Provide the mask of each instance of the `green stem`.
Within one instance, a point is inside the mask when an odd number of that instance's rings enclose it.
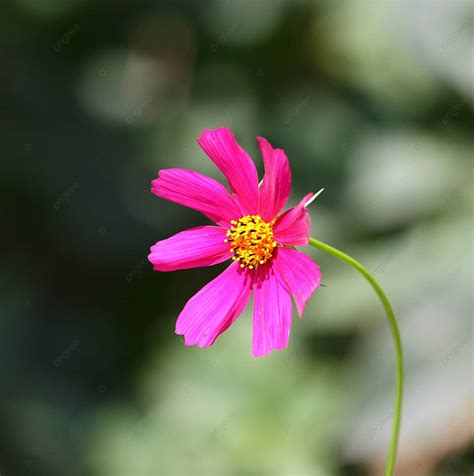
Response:
[[[397,321],[392,307],[385,293],[375,279],[364,266],[348,255],[331,246],[310,237],[309,244],[335,257],[351,266],[361,273],[371,285],[381,301],[386,312],[391,330],[396,354],[396,381],[394,411],[394,416],[391,440],[385,468],[385,476],[392,476],[394,472],[398,444],[400,425],[404,375],[402,345]]]

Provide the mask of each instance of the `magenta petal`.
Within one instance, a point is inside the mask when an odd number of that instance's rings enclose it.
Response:
[[[302,201],[296,206],[283,213],[276,221],[274,227],[274,236],[276,241],[281,244],[290,245],[298,245],[303,246],[308,245],[311,225],[310,217],[308,212],[304,205],[314,194],[310,193],[304,197]]]
[[[201,226],[181,232],[165,240],[160,241],[151,247],[151,252],[148,257],[149,261],[154,265],[153,268],[160,271],[172,271],[197,267],[210,266],[225,261],[231,257],[230,248],[230,244],[223,242],[226,238],[226,231],[223,227],[205,226]]]
[[[289,248],[278,247],[275,251],[272,260],[272,265],[279,280],[293,296],[295,300],[299,316],[302,316],[307,302],[316,288],[321,284],[321,275],[319,267],[310,257],[296,250]]]
[[[244,214],[256,214],[258,210],[258,174],[254,163],[248,154],[242,149],[229,129],[225,128],[220,128],[215,130],[204,130],[202,134],[197,141],[204,151],[211,159],[227,178],[235,199],[239,204],[241,209]]]
[[[253,325],[252,352],[254,359],[267,355],[273,350],[284,350],[287,346],[291,328],[292,312],[291,296],[275,275],[273,269],[269,266],[262,266],[256,271],[257,275],[254,284],[254,306]]]
[[[241,314],[247,303],[251,293],[251,285],[247,270],[240,268],[238,263],[232,263],[227,269],[204,287],[188,301],[178,318],[176,325],[176,334],[184,335],[185,345],[196,345],[200,347],[204,347],[212,345],[216,339]]]
[[[191,170],[181,169],[166,169],[159,171],[159,177],[152,181],[152,192],[156,195],[160,197],[188,207],[199,211],[220,225],[228,227],[230,220],[237,219],[242,215],[237,205],[224,186],[211,178],[205,176]]]
[[[262,183],[260,187],[260,216],[267,221],[272,221],[285,206],[291,191],[291,173],[288,160],[284,151],[280,149],[274,149],[268,141],[262,137],[258,137],[257,139],[262,157],[264,162],[265,172]]]

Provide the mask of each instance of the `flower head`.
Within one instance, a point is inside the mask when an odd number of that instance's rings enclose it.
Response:
[[[152,246],[149,258],[155,270],[168,271],[213,265],[229,259],[233,261],[227,269],[205,286],[186,303],[177,320],[176,333],[184,336],[185,345],[210,346],[240,316],[253,292],[254,298],[252,353],[255,358],[266,355],[273,350],[282,350],[287,347],[292,318],[292,295],[295,301],[298,314],[302,316],[306,303],[321,281],[319,266],[307,256],[296,250],[294,246],[309,244],[310,218],[305,205],[315,196],[311,192],[296,206],[281,214],[291,192],[291,175],[288,160],[283,150],[274,148],[263,137],[257,139],[266,172],[259,186],[256,167],[249,155],[242,149],[229,129],[221,128],[216,130],[205,130],[198,140],[199,145],[227,178],[231,193],[219,182],[191,170],[179,169],[161,170],[157,179],[152,181],[152,192],[158,196],[199,211],[215,222],[217,226],[201,226],[181,232]]]

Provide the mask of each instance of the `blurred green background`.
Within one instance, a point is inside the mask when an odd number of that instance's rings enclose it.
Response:
[[[382,307],[365,281],[352,270],[313,249],[305,250],[321,264],[324,286],[315,293],[302,320],[295,318],[288,350],[256,361],[251,358],[251,314],[249,310],[209,349],[186,348],[174,333],[174,321],[185,302],[224,266],[170,273],[153,272],[146,258],[150,245],[183,229],[208,223],[202,215],[152,196],[149,184],[160,168],[187,167],[223,180],[194,141],[205,128],[228,126],[262,169],[254,138],[260,134],[287,152],[293,171],[293,203],[309,191],[326,190],[311,207],[313,236],[345,250],[366,264],[390,295],[399,318],[406,354],[407,382],[397,475],[472,475],[474,464],[472,325],[472,205],[473,3],[465,1],[237,1],[13,0],[2,3],[0,22],[0,78],[2,249],[0,318],[0,475],[232,475],[381,475],[392,419],[394,369],[391,339]]]

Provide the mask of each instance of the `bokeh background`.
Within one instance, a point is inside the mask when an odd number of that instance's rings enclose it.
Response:
[[[465,1],[251,1],[13,0],[3,3],[0,19],[0,124],[2,234],[0,348],[0,475],[212,475],[381,475],[392,419],[394,359],[389,329],[381,306],[366,282],[351,269],[313,249],[306,250],[321,264],[324,286],[315,293],[302,320],[295,319],[288,350],[254,362],[251,356],[251,314],[249,310],[209,349],[186,348],[174,331],[175,318],[186,301],[224,266],[170,273],[153,272],[146,258],[150,245],[183,229],[206,223],[204,216],[152,196],[149,184],[160,168],[185,167],[223,179],[194,141],[203,129],[227,125],[262,168],[254,138],[260,134],[287,151],[293,170],[293,204],[307,191],[326,190],[311,207],[313,235],[347,251],[367,265],[389,294],[398,314],[406,355],[406,392],[397,475],[472,476],[474,468],[472,325],[472,205],[473,3]]]

